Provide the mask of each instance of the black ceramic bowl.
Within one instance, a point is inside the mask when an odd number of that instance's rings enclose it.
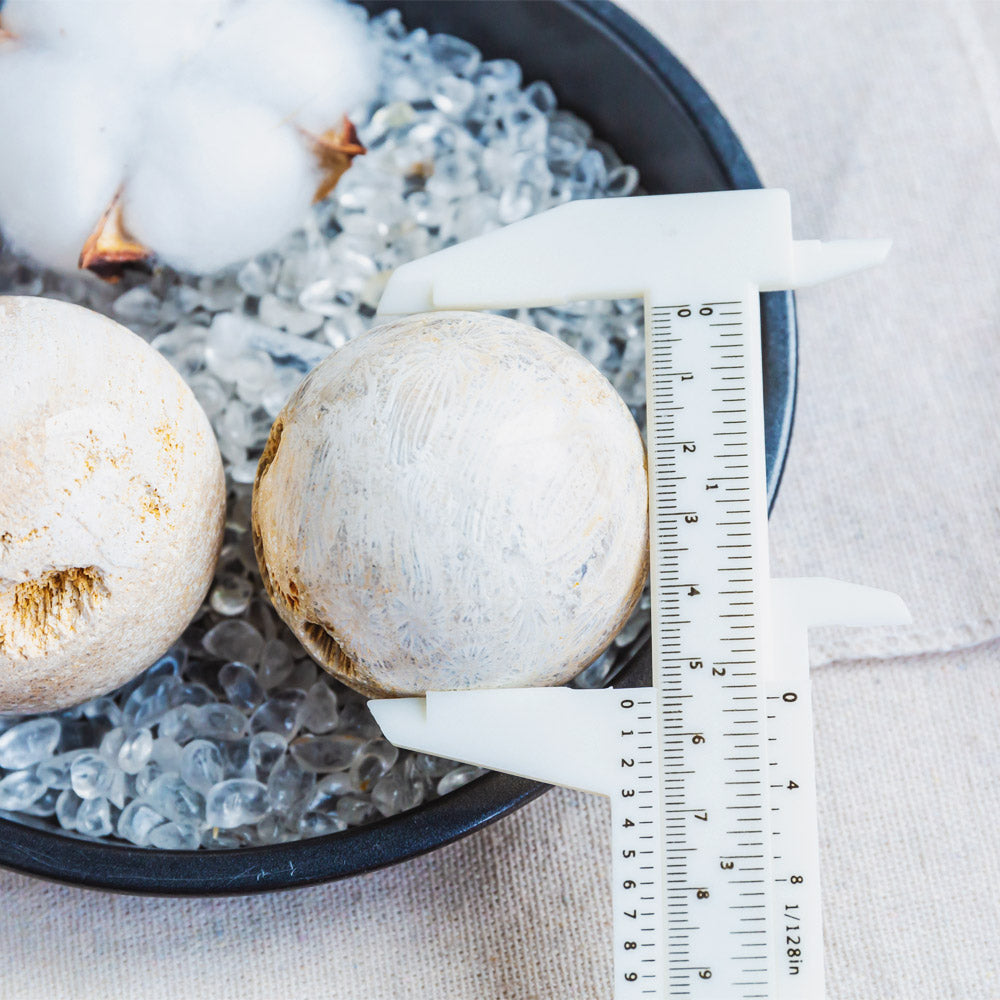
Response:
[[[743,148],[715,105],[682,65],[656,39],[612,4],[601,0],[506,0],[502,3],[465,0],[371,0],[365,4],[373,13],[398,6],[408,27],[455,34],[478,45],[487,57],[514,57],[523,67],[525,80],[543,79],[552,83],[562,106],[579,113],[629,162],[639,167],[644,188],[651,194],[761,187],[760,182]],[[0,864],[26,873],[73,884],[140,894],[199,895],[252,893],[307,885],[346,877],[402,861],[455,840],[503,816],[545,791],[548,786],[501,774],[488,774],[455,792],[402,815],[326,837],[271,846],[230,850],[165,852],[84,840],[0,818]],[[788,444],[794,400],[796,342],[793,299],[789,292],[763,295],[762,316],[768,490],[773,501]],[[641,637],[614,683],[627,686],[650,683],[649,637]]]

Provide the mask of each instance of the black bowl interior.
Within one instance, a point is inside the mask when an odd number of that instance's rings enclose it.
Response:
[[[760,182],[739,141],[706,93],[664,46],[627,15],[606,0],[506,0],[501,4],[458,0],[367,0],[364,4],[373,14],[397,6],[408,27],[458,35],[479,46],[487,58],[512,57],[523,66],[525,80],[544,79],[553,85],[562,106],[582,115],[627,161],[639,167],[645,191],[654,194],[761,187]],[[451,842],[513,811],[550,786],[493,772],[459,790],[400,816],[326,837],[271,846],[231,850],[164,852],[88,841],[22,822],[0,819],[0,864],[29,874],[88,887],[153,895],[216,895],[250,893],[294,887],[347,877],[395,863]],[[788,444],[794,403],[796,333],[792,293],[769,293],[761,297],[768,495],[773,503]],[[650,683],[650,652],[647,635],[638,639],[615,685],[632,686]]]

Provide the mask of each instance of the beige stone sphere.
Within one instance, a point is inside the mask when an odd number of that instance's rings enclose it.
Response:
[[[491,314],[446,312],[409,317],[377,327],[326,359],[306,378],[277,418],[258,469],[253,502],[253,534],[263,579],[276,608],[319,664],[367,695],[408,695],[430,690],[543,685],[564,683],[602,652],[628,617],[643,588],[648,566],[647,491],[644,449],[636,422],[607,379],[575,350],[537,329]]]
[[[4,461],[0,484],[0,712],[33,712],[61,709],[116,688],[146,668],[178,638],[201,604],[214,572],[224,524],[225,492],[221,459],[209,421],[188,387],[167,361],[135,334],[109,319],[78,306],[42,298],[0,297],[0,453]]]

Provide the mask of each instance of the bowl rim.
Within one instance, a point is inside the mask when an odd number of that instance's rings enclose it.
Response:
[[[271,845],[212,850],[161,851],[87,839],[0,815],[0,865],[24,874],[81,887],[142,895],[181,896],[226,896],[298,888],[374,871],[415,857],[448,844],[513,812],[553,786],[491,771],[450,794],[393,817],[329,835]],[[701,85],[670,51],[641,24],[609,0],[552,0],[626,48],[674,95],[705,142],[731,188],[760,188],[761,180],[732,128]],[[791,292],[773,292],[761,296],[766,380],[775,407],[766,414],[768,501],[772,507],[784,467],[793,421],[797,375],[797,337],[794,297]],[[639,641],[614,686],[648,684],[649,643]]]

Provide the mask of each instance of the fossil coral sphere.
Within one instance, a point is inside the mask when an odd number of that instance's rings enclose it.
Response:
[[[257,473],[253,511],[254,540],[262,575],[276,608],[314,657],[328,670],[365,694],[404,695],[433,690],[558,684],[567,680],[603,651],[628,616],[642,589],[648,565],[647,490],[643,444],[636,424],[609,382],[582,356],[547,333],[489,314],[445,312],[415,316],[377,327],[322,362],[299,387],[275,422]]]
[[[40,298],[0,297],[0,449],[5,465],[0,482],[0,712],[36,712],[63,708],[118,687],[146,667],[178,637],[199,607],[213,574],[224,523],[225,495],[221,458],[208,420],[187,385],[163,357],[127,329],[82,307]]]

